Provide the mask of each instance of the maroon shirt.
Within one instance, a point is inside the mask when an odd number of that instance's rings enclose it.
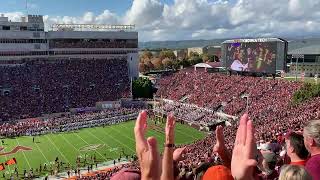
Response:
[[[305,167],[308,172],[309,172],[313,179],[314,180],[320,180],[320,154],[316,155],[315,155],[310,158],[307,162]]]

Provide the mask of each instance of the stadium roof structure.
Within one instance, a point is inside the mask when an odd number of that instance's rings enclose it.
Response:
[[[307,46],[305,47],[299,48],[292,50],[289,51],[288,54],[297,54],[312,55],[320,55],[320,45],[309,45],[311,46]]]
[[[222,43],[222,44],[235,43],[246,43],[253,42],[251,43],[257,42],[255,43],[264,42],[286,42],[286,40],[279,38],[254,38],[250,39],[237,39],[227,40],[223,42]]]
[[[131,31],[135,30],[135,25],[117,25],[99,24],[53,24],[51,27],[52,31],[104,31],[106,30],[111,31],[109,30],[118,31]]]
[[[213,68],[213,67],[206,63],[199,63],[195,65],[194,66],[194,67],[199,68]]]
[[[196,68],[217,68],[221,67],[221,62],[212,62],[208,63],[199,63],[193,66]]]

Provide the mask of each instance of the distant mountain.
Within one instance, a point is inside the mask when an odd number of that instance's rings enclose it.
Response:
[[[214,39],[212,40],[192,40],[172,41],[159,41],[143,42],[139,42],[139,48],[142,49],[147,49],[145,48],[152,49],[162,49],[166,48],[171,49],[181,49],[193,47],[201,47],[210,45],[214,46],[219,45],[224,41],[228,39]],[[289,51],[304,47],[318,45],[320,48],[320,38],[318,37],[312,38],[314,37],[307,37],[303,38],[283,38],[286,39],[289,43]]]
[[[222,42],[226,40],[227,39],[216,39],[212,40],[190,40],[172,41],[157,41],[143,42],[139,42],[139,48],[142,49],[147,49],[145,48],[152,49],[161,49],[165,48],[172,49],[181,49],[193,47],[201,47],[209,45],[221,45]]]

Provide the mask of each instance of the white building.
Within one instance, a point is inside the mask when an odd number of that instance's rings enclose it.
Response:
[[[133,31],[134,26],[128,25],[96,25],[92,24],[82,25],[58,25],[57,28],[47,32],[44,29],[43,17],[40,15],[28,15],[28,17],[22,17],[20,22],[10,22],[7,17],[0,16],[0,60],[21,60],[25,59],[42,58],[54,59],[63,57],[64,58],[102,58],[100,57],[106,58],[123,57],[127,58],[130,76],[134,78],[138,77],[138,32]]]

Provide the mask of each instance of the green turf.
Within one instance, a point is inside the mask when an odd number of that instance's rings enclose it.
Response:
[[[15,147],[19,145],[30,147],[34,150],[30,151],[21,151],[12,155],[0,156],[0,163],[4,162],[8,159],[15,157],[17,161],[17,166],[20,174],[25,169],[28,171],[31,167],[35,170],[41,164],[52,162],[54,161],[56,157],[65,162],[75,165],[76,157],[80,155],[83,156],[87,153],[89,155],[95,154],[100,161],[109,161],[112,159],[118,159],[121,149],[124,149],[125,153],[129,155],[135,154],[135,143],[133,129],[135,121],[130,121],[122,124],[103,127],[82,129],[76,132],[72,132],[56,134],[50,134],[36,137],[36,143],[32,143],[32,137],[22,137],[11,139],[4,139],[5,143],[5,149],[1,151],[1,153],[10,151]],[[186,144],[191,143],[195,140],[204,138],[205,134],[194,129],[188,126],[177,123],[175,134],[176,144]],[[147,136],[155,136],[157,139],[161,149],[163,149],[164,133],[148,129]],[[90,145],[95,145],[98,144],[102,144],[103,146],[96,150],[92,151],[78,151],[83,147]],[[6,166],[6,169],[0,173],[1,178],[3,172],[8,173],[13,171],[15,166]],[[118,148],[118,151],[114,151],[114,148]],[[161,124],[162,128],[165,125]]]
[[[313,78],[315,77],[305,77],[303,82],[316,83],[315,79]],[[294,77],[285,77],[284,80],[292,81],[296,81],[296,78]],[[302,82],[302,80],[300,76],[298,76],[297,79],[297,81]],[[317,83],[320,83],[320,80],[319,77]],[[281,77],[277,77],[276,79],[282,79]],[[272,79],[272,77],[268,78],[271,79]]]

